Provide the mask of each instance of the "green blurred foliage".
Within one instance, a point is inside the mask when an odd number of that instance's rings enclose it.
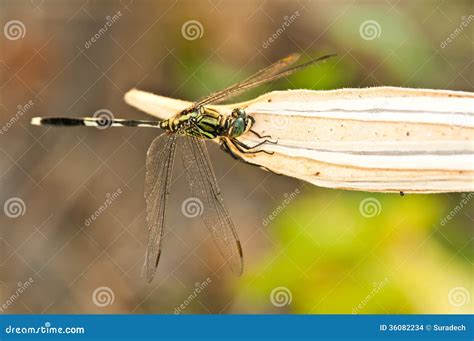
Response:
[[[438,56],[433,55],[433,51],[427,39],[413,21],[407,14],[397,16],[387,13],[386,9],[382,10],[372,7],[359,6],[351,11],[351,15],[347,16],[332,32],[334,39],[342,43],[347,50],[375,61],[375,67],[381,66],[387,77],[404,80],[407,86],[417,86],[422,85],[427,82],[422,75],[428,75],[433,81],[437,81],[440,65]],[[361,23],[365,22],[369,18],[378,23],[380,36],[384,39],[365,40],[360,38],[361,32]],[[420,71],[420,60],[426,60]],[[400,49],[409,53],[396,53]],[[415,76],[418,69],[420,78]],[[368,31],[368,35],[376,33]]]
[[[267,300],[276,283],[291,290],[292,301],[288,308],[293,313],[424,313],[461,312],[448,304],[447,297],[439,297],[439,292],[447,292],[451,288],[459,286],[471,288],[472,278],[469,274],[469,264],[452,264],[452,253],[435,239],[430,238],[434,229],[440,225],[439,214],[442,207],[442,196],[347,193],[320,189],[307,192],[293,202],[268,226],[276,244],[261,261],[257,262],[249,269],[239,288],[246,302],[241,305],[250,305],[263,297]],[[380,203],[380,209],[376,209],[373,217],[361,214],[363,199],[374,198]],[[464,241],[456,245],[458,250],[465,245]]]

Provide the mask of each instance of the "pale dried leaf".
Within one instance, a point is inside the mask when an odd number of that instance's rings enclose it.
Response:
[[[278,141],[277,145],[265,144],[262,148],[275,153],[271,155],[263,154],[241,155],[246,161],[268,168],[275,172],[307,181],[316,185],[325,187],[378,192],[418,192],[422,193],[474,191],[474,94],[469,92],[379,87],[360,89],[345,89],[329,91],[295,90],[271,92],[250,101],[228,105],[212,106],[227,114],[235,107],[242,107],[257,120],[254,129],[262,135],[270,135]],[[133,89],[124,96],[127,103],[147,113],[162,119],[168,118],[192,103],[168,98]],[[250,134],[238,138],[248,144],[255,144],[259,140]]]

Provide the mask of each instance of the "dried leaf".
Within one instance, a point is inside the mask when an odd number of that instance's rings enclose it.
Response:
[[[246,102],[229,105],[212,106],[228,115],[233,108],[241,107],[257,121],[253,129],[263,135],[270,135],[279,143],[275,145],[265,144],[262,148],[275,153],[271,156],[264,153],[241,155],[248,162],[265,167],[277,173],[298,178],[323,187],[379,192],[417,192],[421,193],[474,191],[474,143],[474,94],[469,92],[379,87],[360,89],[345,89],[329,91],[293,90],[272,92]],[[134,89],[125,94],[125,102],[160,119],[166,119],[192,103],[169,98]],[[250,134],[238,138],[250,146],[260,141]]]

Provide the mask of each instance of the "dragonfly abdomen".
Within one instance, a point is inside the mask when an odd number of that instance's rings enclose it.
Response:
[[[41,126],[69,126],[67,127],[76,126],[82,126],[103,128],[114,127],[137,127],[160,128],[160,121],[154,120],[142,120],[120,119],[116,119],[112,117],[100,115],[96,117],[81,117],[77,118],[71,117],[33,117],[31,120],[31,124]]]

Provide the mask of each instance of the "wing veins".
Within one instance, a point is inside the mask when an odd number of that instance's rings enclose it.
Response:
[[[295,62],[299,59],[300,55],[296,53],[294,53],[287,56],[256,72],[245,79],[230,86],[216,92],[212,93],[198,101],[195,106],[202,105],[211,101],[214,103],[221,101],[225,99],[229,99],[224,95],[233,90],[236,90],[247,83],[262,79],[276,73],[289,66]],[[238,95],[235,92],[231,97]],[[214,102],[213,98],[218,98]]]
[[[203,199],[205,205],[202,218],[210,232],[219,250],[225,259],[229,264],[234,273],[240,275],[242,271],[242,259],[240,243],[231,219],[225,207],[212,169],[210,165],[210,160],[203,141],[193,137],[186,137],[186,142],[181,146],[183,147],[182,154],[189,184],[194,195]]]
[[[153,278],[160,258],[161,250],[161,243],[163,235],[167,200],[170,186],[176,146],[176,135],[171,136],[167,134],[162,134],[152,142],[147,153],[145,191],[148,231],[149,229],[147,250],[145,259],[144,272],[149,283]],[[154,153],[158,150],[158,154]]]
[[[330,55],[326,55],[316,59],[311,60],[307,62],[290,68],[286,70],[281,71],[278,69],[279,72],[275,73],[270,73],[267,75],[260,77],[255,77],[251,76],[246,82],[241,82],[217,92],[213,93],[194,104],[194,106],[206,105],[211,103],[215,103],[223,100],[231,98],[236,95],[242,91],[261,85],[265,83],[279,79],[279,78],[291,75],[291,74],[318,62],[322,61],[328,58],[335,56],[334,53]],[[261,72],[257,72],[254,76],[258,75]],[[274,64],[280,63],[279,61]],[[289,58],[290,56],[285,58]]]

